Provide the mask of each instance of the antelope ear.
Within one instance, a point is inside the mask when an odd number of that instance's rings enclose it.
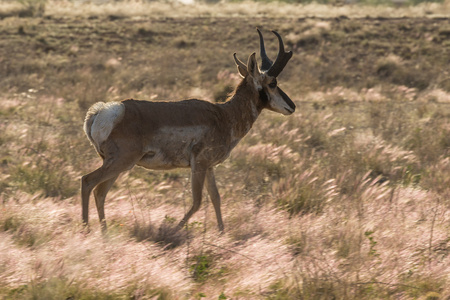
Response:
[[[248,75],[248,71],[247,68],[244,63],[237,58],[236,53],[233,54],[233,55],[235,62],[236,63],[239,74],[244,78]]]
[[[249,57],[247,64],[247,70],[250,75],[255,78],[260,74],[260,73],[256,59],[256,53],[252,53]]]

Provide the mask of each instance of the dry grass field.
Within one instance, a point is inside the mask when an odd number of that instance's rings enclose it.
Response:
[[[240,3],[188,6],[171,3],[122,3],[98,5],[57,2],[40,7],[2,3],[0,11],[0,299],[380,299],[450,299],[450,3],[402,7],[378,7]],[[235,51],[242,60],[259,48],[256,28],[278,30],[295,54],[278,81],[295,102],[298,110],[288,117],[265,111],[226,162],[216,168],[217,185],[222,196],[225,234],[219,235],[212,205],[207,197],[184,231],[174,233],[172,229],[191,205],[189,170],[153,171],[136,167],[118,180],[106,199],[106,210],[109,232],[103,237],[91,202],[91,231],[87,234],[81,223],[80,178],[102,163],[81,129],[87,108],[95,102],[125,99],[182,99],[194,97],[222,102],[239,80],[232,56]],[[273,36],[265,34],[269,54],[276,54],[277,44]]]

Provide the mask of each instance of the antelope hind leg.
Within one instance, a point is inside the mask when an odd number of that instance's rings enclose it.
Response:
[[[98,214],[101,225],[102,231],[104,233],[106,232],[107,228],[104,210],[104,205],[106,196],[108,192],[118,177],[119,176],[116,176],[103,182],[97,185],[94,189],[94,195]]]

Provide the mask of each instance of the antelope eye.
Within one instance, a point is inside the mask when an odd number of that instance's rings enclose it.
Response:
[[[277,81],[272,81],[269,85],[270,88],[276,88],[277,86]]]

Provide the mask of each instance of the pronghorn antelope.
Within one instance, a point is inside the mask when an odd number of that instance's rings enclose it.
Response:
[[[103,160],[103,166],[82,177],[81,184],[82,208],[83,223],[88,224],[88,210],[90,193],[93,189],[102,231],[106,230],[104,207],[105,197],[120,173],[131,169],[136,165],[151,169],[191,168],[191,180],[193,199],[193,205],[180,222],[177,228],[182,228],[200,207],[204,182],[214,207],[219,229],[223,233],[224,227],[221,214],[220,197],[215,181],[213,167],[227,159],[231,151],[250,129],[263,109],[268,109],[286,115],[292,114],[295,110],[295,106],[291,99],[278,87],[276,78],[282,71],[292,56],[292,51],[285,52],[282,38],[277,32],[273,31],[279,42],[279,51],[275,62],[270,61],[266,53],[262,33],[258,30],[260,41],[261,68],[258,67],[255,53],[251,54],[246,65],[233,54],[237,68],[242,80],[226,102],[221,105],[195,99],[173,102],[157,102],[128,99],[121,102],[95,103],[88,111],[85,119],[84,130],[87,136]]]

